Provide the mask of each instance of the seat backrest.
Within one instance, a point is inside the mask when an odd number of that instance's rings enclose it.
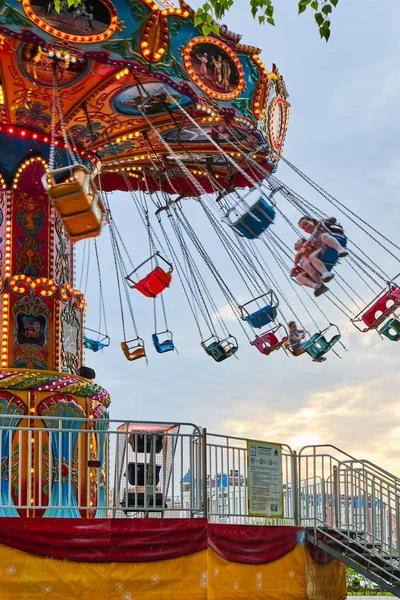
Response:
[[[156,297],[160,293],[166,289],[169,285],[172,279],[171,273],[164,271],[161,267],[157,266],[154,270],[149,273],[146,277],[142,279],[134,285],[134,289],[135,288],[147,297]]]
[[[375,327],[383,321],[385,317],[395,310],[396,306],[396,298],[394,298],[388,293],[386,293],[378,299],[361,317],[362,320],[368,328]]]
[[[125,356],[129,361],[133,361],[141,358],[146,356],[144,347],[140,346],[135,346],[137,347],[130,348],[126,342],[121,342],[121,347],[123,351]]]
[[[252,327],[257,328],[261,328],[276,319],[277,313],[277,308],[270,305],[266,306],[250,314],[245,316],[244,318]]]
[[[379,333],[383,335],[389,339],[393,341],[400,341],[400,321],[396,318],[392,318],[387,321],[379,331]]]
[[[152,337],[152,341],[156,350],[158,353],[162,353],[170,351],[172,351],[175,349],[174,344],[172,339],[167,339],[161,342],[159,340],[159,336],[158,338],[157,334],[153,334]]]
[[[219,342],[214,342],[205,348],[207,352],[215,361],[220,362],[226,358],[227,358],[227,354],[226,354],[224,349]]]
[[[275,334],[271,332],[267,333],[257,337],[252,343],[261,353],[265,355],[269,355],[273,351],[281,344]]]
[[[265,198],[261,197],[251,208],[247,210],[241,218],[237,222],[232,225],[238,232],[249,239],[257,238],[260,235],[271,225],[275,217],[275,209],[267,202]]]
[[[327,350],[331,349],[341,338],[341,334],[335,334],[327,344]]]
[[[330,348],[329,344],[324,336],[319,333],[315,333],[309,340],[303,344],[304,350],[313,358],[317,358],[321,356],[327,352]]]

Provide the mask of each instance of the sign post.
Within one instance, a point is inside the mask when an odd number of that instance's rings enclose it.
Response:
[[[283,491],[282,468],[282,448],[280,444],[251,440],[247,440],[247,474],[248,496],[248,512],[249,516],[255,516],[279,518],[283,518]]]

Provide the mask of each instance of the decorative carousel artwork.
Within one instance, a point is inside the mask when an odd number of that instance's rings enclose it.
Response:
[[[61,316],[62,327],[61,334],[61,371],[76,373],[79,367],[80,345],[79,341],[81,325],[78,317],[79,311],[69,303],[62,309]]]
[[[32,277],[41,277],[45,275],[45,258],[44,250],[47,232],[45,226],[48,217],[47,206],[48,202],[46,197],[43,195],[38,196],[25,193],[21,193],[18,197],[16,204],[15,227],[14,231],[18,247],[16,253],[16,262],[17,272]]]
[[[173,129],[164,134],[163,133],[163,138],[169,143],[200,144],[209,143],[209,137],[215,141],[221,143],[235,138],[236,140],[245,141],[250,139],[250,133],[235,128],[235,133],[234,137],[227,127],[216,125],[205,125],[200,128],[194,125],[186,127],[183,129]]]
[[[30,80],[39,85],[45,87],[53,87],[54,57],[37,44],[25,43],[20,48],[18,55],[20,66]],[[86,57],[80,56],[75,56],[71,53],[69,53],[66,60],[64,60],[63,67],[58,66],[55,70],[59,87],[65,87],[71,85],[86,74],[90,65],[90,61]],[[58,49],[54,48],[54,55]]]
[[[271,142],[273,148],[278,149],[282,147],[286,132],[287,124],[287,104],[284,98],[277,96],[273,100],[268,111],[268,129]]]
[[[0,517],[19,517],[18,511],[9,505],[14,503],[12,495],[17,494],[19,485],[18,477],[19,447],[17,443],[13,443],[13,436],[18,437],[13,428],[17,428],[21,420],[28,412],[28,408],[22,399],[7,391],[1,390],[0,395],[0,425],[5,428],[2,431],[0,447],[0,463],[1,467],[0,484]],[[7,419],[2,416],[7,414]]]
[[[143,110],[148,115],[156,115],[165,112],[166,108],[170,110],[176,109],[178,105],[185,106],[190,104],[191,100],[186,95],[180,94],[166,83],[161,88],[159,82],[148,82],[138,86],[131,86],[118,93],[112,100],[112,108],[117,112],[123,115],[136,116],[143,116],[139,108],[143,103]]]
[[[90,38],[78,40],[82,42],[93,41],[93,37],[102,36],[102,40],[112,34],[112,24],[116,17],[116,13],[114,8],[108,0],[82,0],[81,4],[77,7],[68,7],[67,0],[61,0],[60,11],[56,12],[54,0],[24,0],[23,7],[30,18],[38,25],[52,34],[65,39],[72,39],[77,42],[76,38]]]
[[[213,38],[195,38],[189,43],[184,52],[184,59],[186,68],[189,74],[198,87],[208,94],[219,99],[223,99],[228,100],[237,97],[245,87],[243,70],[240,61],[228,46],[222,42]]]
[[[12,308],[12,312],[14,320],[14,337],[13,350],[14,356],[13,367],[18,368],[30,368],[42,370],[46,369],[49,351],[47,346],[47,342],[49,337],[48,326],[51,315],[51,309],[38,297],[34,297],[33,293],[23,297],[16,302]]]

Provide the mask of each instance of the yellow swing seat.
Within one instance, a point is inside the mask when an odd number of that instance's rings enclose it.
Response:
[[[105,211],[98,192],[88,168],[82,165],[74,165],[54,170],[45,174],[42,179],[43,184],[54,206],[57,210],[73,242],[90,237],[96,237],[100,232]]]

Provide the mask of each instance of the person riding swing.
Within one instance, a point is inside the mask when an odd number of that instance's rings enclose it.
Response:
[[[314,248],[314,251],[310,253],[309,260],[311,264],[320,274],[321,281],[325,283],[329,282],[335,275],[328,270],[321,258],[321,254],[328,248],[333,248],[337,253],[339,258],[343,258],[347,256],[348,252],[344,247],[347,240],[342,228],[337,222],[336,218],[333,217],[320,221],[308,216],[303,216],[299,221],[299,227],[309,234],[308,244]]]

